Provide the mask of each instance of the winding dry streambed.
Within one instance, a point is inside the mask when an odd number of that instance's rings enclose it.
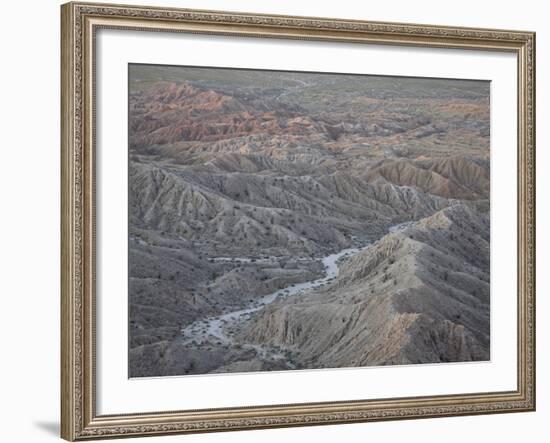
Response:
[[[213,343],[217,345],[234,345],[230,330],[238,323],[248,321],[252,314],[279,299],[294,296],[327,284],[338,276],[339,270],[338,261],[343,258],[351,257],[367,247],[366,246],[359,248],[348,248],[326,256],[321,260],[324,266],[324,274],[321,278],[301,283],[293,284],[269,294],[256,299],[243,308],[218,315],[195,321],[181,330],[181,340],[185,343],[199,345]],[[246,349],[254,349],[260,358],[284,358],[284,356],[271,349],[258,345],[246,344],[239,344]],[[246,260],[237,258],[235,262]]]

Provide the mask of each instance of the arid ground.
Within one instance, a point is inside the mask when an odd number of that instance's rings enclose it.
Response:
[[[489,83],[482,81],[410,78],[206,68],[129,65],[129,375],[133,377],[316,368],[477,361],[490,359]]]

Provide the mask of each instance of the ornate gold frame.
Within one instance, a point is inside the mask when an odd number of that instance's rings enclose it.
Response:
[[[530,32],[464,28],[281,16],[101,4],[69,3],[61,7],[62,36],[61,41],[62,104],[61,247],[62,281],[61,314],[61,436],[70,441],[100,438],[279,427],[521,411],[533,411],[535,407],[535,34]],[[94,81],[94,34],[100,28],[179,32],[402,45],[504,51],[517,53],[518,67],[518,377],[516,391],[440,396],[300,404],[137,414],[98,416],[95,409],[95,290]]]

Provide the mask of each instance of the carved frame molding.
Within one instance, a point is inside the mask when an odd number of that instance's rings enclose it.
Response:
[[[62,6],[61,69],[62,76],[61,237],[62,288],[61,301],[61,379],[61,436],[70,441],[102,438],[327,424],[524,411],[535,410],[535,33],[529,32],[315,18],[99,4],[73,2]],[[516,391],[457,395],[251,407],[101,416],[95,414],[95,224],[94,120],[95,116],[94,75],[94,35],[99,28],[107,28],[161,32],[179,32],[261,37],[471,49],[515,52],[518,59],[518,386]]]

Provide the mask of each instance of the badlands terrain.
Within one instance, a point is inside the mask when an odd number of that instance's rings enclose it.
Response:
[[[134,377],[335,367],[476,361],[490,359],[489,226],[489,82],[475,81],[131,65],[129,84],[129,376]]]

